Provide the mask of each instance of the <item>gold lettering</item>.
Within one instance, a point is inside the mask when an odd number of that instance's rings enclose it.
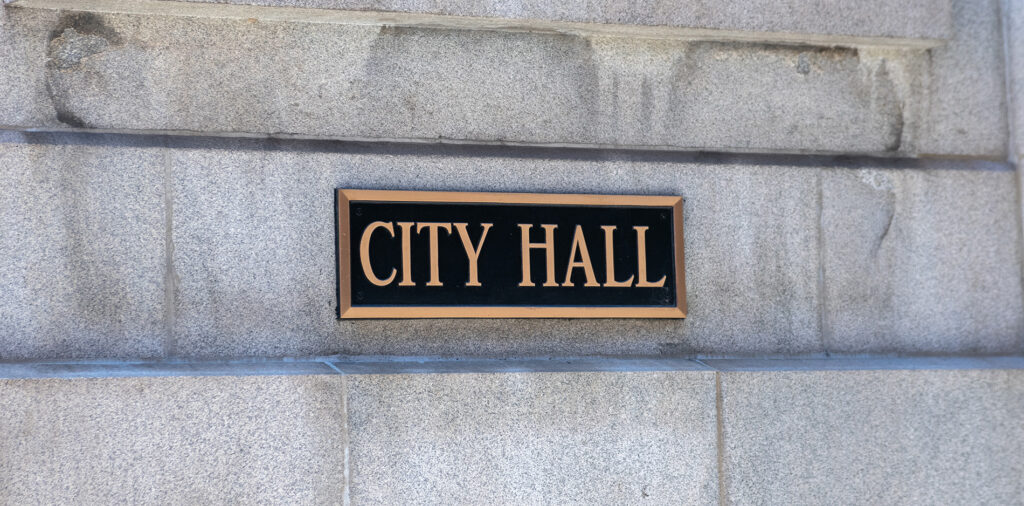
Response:
[[[394,230],[391,222],[376,221],[367,226],[362,235],[360,242],[360,259],[364,274],[371,283],[377,286],[385,286],[391,283],[394,279],[396,275],[396,269],[393,268],[389,277],[385,280],[378,279],[372,269],[369,253],[370,241],[373,232],[378,228],[383,228],[389,232],[392,237],[394,237]]]
[[[521,230],[522,258],[522,280],[518,286],[523,287],[528,287],[535,286],[531,279],[531,267],[530,254],[532,249],[542,249],[546,250],[546,280],[543,286],[548,287],[559,286],[555,280],[554,243],[554,232],[558,225],[551,224],[542,224],[541,226],[545,232],[545,241],[542,243],[532,243],[529,236],[532,225],[528,224],[517,224]]]
[[[428,228],[429,238],[430,279],[425,286],[443,286],[443,284],[439,279],[439,263],[438,240],[438,229],[443,228],[450,236],[451,232],[451,223],[429,222],[419,222],[417,225],[417,233],[421,233],[424,228]]]
[[[415,286],[415,282],[411,280],[412,269],[411,268],[411,243],[412,227],[416,224],[413,222],[397,222],[401,232],[402,271],[402,279],[398,286]]]
[[[453,223],[459,235],[465,250],[468,259],[469,271],[469,279],[465,285],[477,287],[481,286],[478,277],[478,261],[482,246],[489,230],[493,224],[491,223],[481,223],[483,230],[478,244],[474,247],[469,237],[467,229],[467,223]]]
[[[584,235],[581,226],[577,224],[575,231],[569,257],[569,262],[563,287],[569,287],[574,286],[571,280],[571,276],[575,268],[583,267],[586,279],[585,287],[596,287],[601,285],[596,280]],[[577,253],[581,254],[582,260],[576,261]]]
[[[647,270],[646,249],[645,236],[646,232],[649,227],[645,226],[633,226],[637,233],[638,263],[638,274],[639,278],[636,285],[638,287],[662,287],[665,283],[667,275],[663,275],[659,281],[655,282],[649,282],[647,278]]]
[[[602,286],[609,287],[631,287],[634,277],[632,274],[626,281],[615,281],[615,270],[613,236],[616,226],[605,225],[600,227],[605,231],[605,252],[606,274],[606,283]]]

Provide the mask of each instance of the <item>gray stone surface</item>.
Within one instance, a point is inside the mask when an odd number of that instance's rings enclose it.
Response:
[[[805,353],[821,351],[819,327],[816,169],[773,164],[751,165],[727,157],[662,159],[625,155],[550,158],[553,150],[504,158],[464,149],[436,151],[394,147],[379,155],[370,151],[334,152],[328,143],[296,144],[277,150],[268,142],[235,141],[174,149],[175,195],[174,249],[180,296],[177,306],[176,348],[190,356],[301,355],[337,353],[466,356],[723,353]],[[683,196],[689,317],[685,320],[612,320],[576,319],[507,320],[336,320],[333,192],[335,188],[667,194]]]
[[[1024,372],[1017,370],[957,371],[738,372],[721,374],[725,500],[733,504],[1018,504],[1024,496]]]
[[[0,87],[20,89],[17,101],[0,103],[0,125],[21,128],[80,128],[359,139],[365,138],[554,145],[603,145],[732,151],[879,153],[913,154],[925,102],[928,53],[918,50],[855,49],[482,30],[446,29],[156,15],[75,13],[63,10],[59,21],[28,8],[8,7],[7,37],[30,49],[6,56],[15,72],[0,74]],[[37,76],[31,89],[22,80],[24,75]],[[39,39],[52,38],[42,53]]]
[[[316,356],[334,354],[481,357],[607,355],[792,355],[822,353],[1005,353],[1019,350],[1024,332],[1020,264],[1021,249],[1014,172],[990,162],[841,162],[842,168],[822,169],[838,160],[732,155],[684,155],[456,147],[370,146],[325,142],[160,138],[74,134],[5,134],[0,149],[5,185],[22,190],[4,202],[4,234],[1,358]],[[592,319],[336,320],[333,190],[340,187],[440,190],[669,194],[683,195],[689,311],[687,320],[608,320]],[[173,208],[172,224],[163,213]]]
[[[105,145],[106,136],[66,137],[35,134],[0,133],[0,186],[6,190],[0,202],[0,360],[49,357],[151,357],[163,355],[165,332],[164,256],[165,248],[164,184],[165,154],[160,148]]]
[[[921,154],[952,156],[978,156],[1001,160],[1006,160],[1008,136],[1005,87],[1004,46],[999,0],[953,0],[954,38],[946,45],[930,50],[930,66],[928,110],[924,116],[922,133],[918,148]]]
[[[8,504],[125,504],[342,503],[344,495],[344,390],[341,376],[261,376],[245,377],[0,380],[0,394],[5,408],[0,411],[0,502]]]
[[[1021,244],[1014,170],[1001,163],[936,163],[932,170],[833,169],[823,172],[822,217],[825,296],[825,338],[828,351],[864,353],[1003,353],[1019,351],[1024,329],[1024,307],[1022,301]]]
[[[710,360],[713,370],[695,370],[691,362],[657,372],[615,363],[602,372],[513,372],[502,366],[483,372],[450,373],[445,363],[434,363],[434,371],[406,375],[387,367],[350,374],[277,375],[274,371],[251,371],[252,364],[222,365],[223,376],[148,377],[153,371],[137,370],[143,377],[75,379],[46,377],[54,372],[35,371],[45,377],[0,380],[0,502],[7,504],[383,503],[438,504],[522,503],[787,504],[1016,504],[1024,494],[1024,371],[1020,357],[1003,359],[797,360]]]
[[[1012,147],[1011,158],[1019,163],[1024,156],[1024,4],[1018,0],[1002,0],[1001,7],[1007,53],[1007,68],[1009,108],[1009,117],[1012,136],[1011,143]]]
[[[1018,188],[1018,195],[1024,196],[1024,179],[1021,173],[1021,160],[1024,160],[1024,3],[1019,0],[1004,0],[1001,5],[1003,14],[1004,30],[1004,35],[1007,39],[1008,91],[1011,140],[1010,160],[1016,164],[1018,168],[1017,178]],[[1021,197],[1020,221],[1022,228],[1022,236],[1024,236],[1024,197]],[[1021,352],[1024,352],[1024,344],[1022,344]]]
[[[3,16],[0,20],[0,54],[0,89],[0,125],[26,125],[41,124],[41,118],[52,116],[54,112],[46,91],[46,73],[43,65],[33,65],[32,61],[38,63],[39,55],[45,55],[48,41],[47,35],[38,28],[56,23],[58,14],[48,10],[25,10],[21,12],[17,23],[7,19],[9,9],[0,7]]]
[[[639,503],[664,504],[710,504],[717,500],[714,372],[649,372],[645,373],[564,373],[357,375],[348,377],[350,461],[350,491],[352,504],[390,504],[398,497],[409,504],[616,504]]]
[[[834,0],[811,2],[804,0],[762,1],[739,3],[722,1],[697,3],[650,0],[624,2],[619,0],[573,0],[558,2],[506,2],[495,0],[424,0],[410,1],[388,0],[226,0],[190,0],[205,2],[278,6],[363,10],[488,17],[527,20],[546,20],[610,24],[669,26],[702,29],[755,32],[788,32],[869,37],[888,37],[944,39],[950,36],[950,0],[914,0],[903,2],[876,0],[853,2]]]

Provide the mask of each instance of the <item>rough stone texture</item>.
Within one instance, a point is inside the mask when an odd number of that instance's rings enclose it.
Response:
[[[710,504],[717,500],[714,372],[651,372],[647,373],[577,373],[358,375],[348,377],[350,448],[350,489],[352,504],[389,504],[400,496],[403,502],[421,504],[629,504]]]
[[[1005,161],[1007,152],[1007,119],[1005,94],[1004,45],[999,0],[953,0],[954,38],[947,45],[930,50],[929,106],[923,121],[924,126],[918,149],[921,154],[987,157]]]
[[[1006,165],[984,162],[884,162],[731,155],[693,155],[465,147],[361,146],[346,143],[98,136],[85,134],[6,134],[0,152],[6,186],[22,189],[5,202],[2,315],[0,358],[309,356],[335,354],[478,356],[762,354],[785,355],[829,352],[876,353],[1004,353],[1018,350],[1024,333],[1015,175]],[[670,194],[683,196],[689,312],[687,320],[336,320],[333,191],[339,187],[441,190]],[[174,209],[170,225],[164,209]]]
[[[1018,504],[1024,496],[1024,377],[1021,370],[763,372],[721,373],[726,502],[736,504]]]
[[[1024,178],[1021,173],[1021,160],[1024,160],[1024,3],[1019,0],[1003,0],[1002,7],[1004,30],[1004,35],[1007,39],[1006,43],[1007,51],[1007,68],[1010,129],[1011,135],[1010,143],[1011,147],[1009,159],[1017,165],[1018,193],[1021,205],[1020,214],[1020,221],[1022,228],[1022,238],[1024,238]],[[1024,353],[1024,342],[1020,350]]]
[[[796,151],[913,154],[924,101],[927,52],[910,50],[855,49],[474,30],[415,28],[173,16],[65,12],[55,21],[33,9],[9,7],[7,26],[18,27],[11,35],[35,53],[9,55],[12,72],[0,74],[0,88],[24,75],[46,76],[0,111],[0,124],[20,128],[83,128],[341,138],[412,139],[422,141],[633,146],[731,151]],[[37,40],[51,38],[44,54]]]
[[[822,229],[824,234],[825,326],[826,347],[830,351],[924,353],[1004,353],[1018,351],[1024,331],[1024,308],[1022,300],[1021,246],[1014,170],[1002,164],[978,162],[937,164],[933,170],[832,169],[824,171]]]
[[[106,145],[102,136],[57,137],[28,134],[0,133],[0,185],[6,192],[0,203],[0,356],[0,360],[47,357],[151,357],[163,354],[164,328],[164,184],[165,153],[155,148]]]
[[[0,502],[7,504],[116,504],[342,503],[344,488],[344,390],[341,376],[263,376],[245,377],[0,380],[0,394],[5,408],[0,411]]]
[[[1013,149],[1011,153],[1011,158],[1018,162],[1024,157],[1024,4],[1019,0],[1002,0],[1001,8],[1007,52],[1007,76],[1009,83],[1008,95],[1010,108],[1009,114],[1012,137],[1011,142]]]
[[[19,11],[18,22],[8,19],[9,9],[0,6],[0,45],[0,90],[0,125],[26,125],[41,124],[43,119],[55,114],[46,90],[46,73],[43,65],[32,65],[31,61],[38,63],[41,55],[45,55],[47,46],[47,34],[38,28],[56,23],[58,16],[56,12],[47,10],[29,10]]]
[[[227,0],[226,3],[260,5],[383,11],[576,22],[668,26],[704,29],[761,32],[796,32],[867,37],[948,38],[951,32],[950,23],[951,8],[949,0],[914,0],[903,2],[876,0],[857,2],[834,0],[811,2],[805,0],[763,1],[742,3],[728,2],[693,3],[664,0],[622,1],[618,0],[543,2],[508,2],[493,0],[422,0],[412,1],[386,0]],[[225,3],[224,0],[190,0],[205,2]]]
[[[103,503],[219,504],[238,503],[350,503],[471,504],[575,503],[732,504],[1016,504],[1024,494],[1024,371],[1020,357],[993,359],[824,360],[711,360],[718,372],[680,363],[665,370],[625,369],[625,360],[602,372],[512,372],[495,360],[488,372],[446,372],[453,363],[424,364],[434,372],[395,374],[399,369],[371,365],[359,374],[275,375],[274,370],[251,370],[252,364],[217,365],[226,376],[144,377],[77,379],[41,378],[0,380],[0,502],[6,504]],[[20,366],[0,365],[2,375]],[[67,371],[35,371],[43,376]]]
[[[191,356],[302,355],[338,353],[467,356],[610,354],[749,353],[804,353],[820,351],[819,325],[816,178],[814,169],[773,164],[749,165],[733,158],[651,157],[578,153],[553,160],[554,150],[503,158],[467,149],[434,150],[392,146],[381,155],[367,150],[334,152],[330,143],[297,144],[278,150],[269,142],[234,141],[174,150],[175,191],[174,253],[180,284],[176,327],[177,349]],[[683,196],[689,317],[685,320],[606,320],[584,319],[498,320],[336,320],[333,190],[337,188],[665,194]]]

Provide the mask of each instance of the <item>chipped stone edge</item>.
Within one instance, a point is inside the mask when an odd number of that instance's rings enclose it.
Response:
[[[159,0],[1,0],[12,7],[117,14],[150,15],[351,25],[543,33],[584,36],[603,36],[706,41],[733,41],[759,43],[823,46],[870,46],[915,49],[927,49],[943,45],[946,41],[942,39],[840,35],[788,32],[764,32],[722,29],[693,28],[672,26],[636,25],[572,22],[526,19],[516,19],[396,12],[361,11],[294,7],[282,7],[211,3],[193,3]]]
[[[950,356],[946,357],[883,357],[754,359],[748,358],[710,358],[700,359],[664,358],[562,358],[502,360],[494,359],[453,360],[430,357],[328,357],[250,361],[53,361],[0,363],[0,379],[44,379],[229,376],[444,374],[570,373],[574,372],[617,373],[685,371],[693,372],[859,371],[870,370],[1005,370],[1024,369],[1024,356]]]

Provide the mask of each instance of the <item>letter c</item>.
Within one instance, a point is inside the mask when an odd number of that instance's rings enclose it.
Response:
[[[385,286],[391,283],[396,276],[397,270],[393,268],[389,277],[385,281],[377,278],[370,263],[369,252],[370,240],[373,232],[378,228],[383,228],[389,232],[392,238],[394,235],[394,229],[391,222],[376,221],[367,226],[362,235],[360,242],[360,258],[363,271],[366,278],[373,284],[377,286]]]

